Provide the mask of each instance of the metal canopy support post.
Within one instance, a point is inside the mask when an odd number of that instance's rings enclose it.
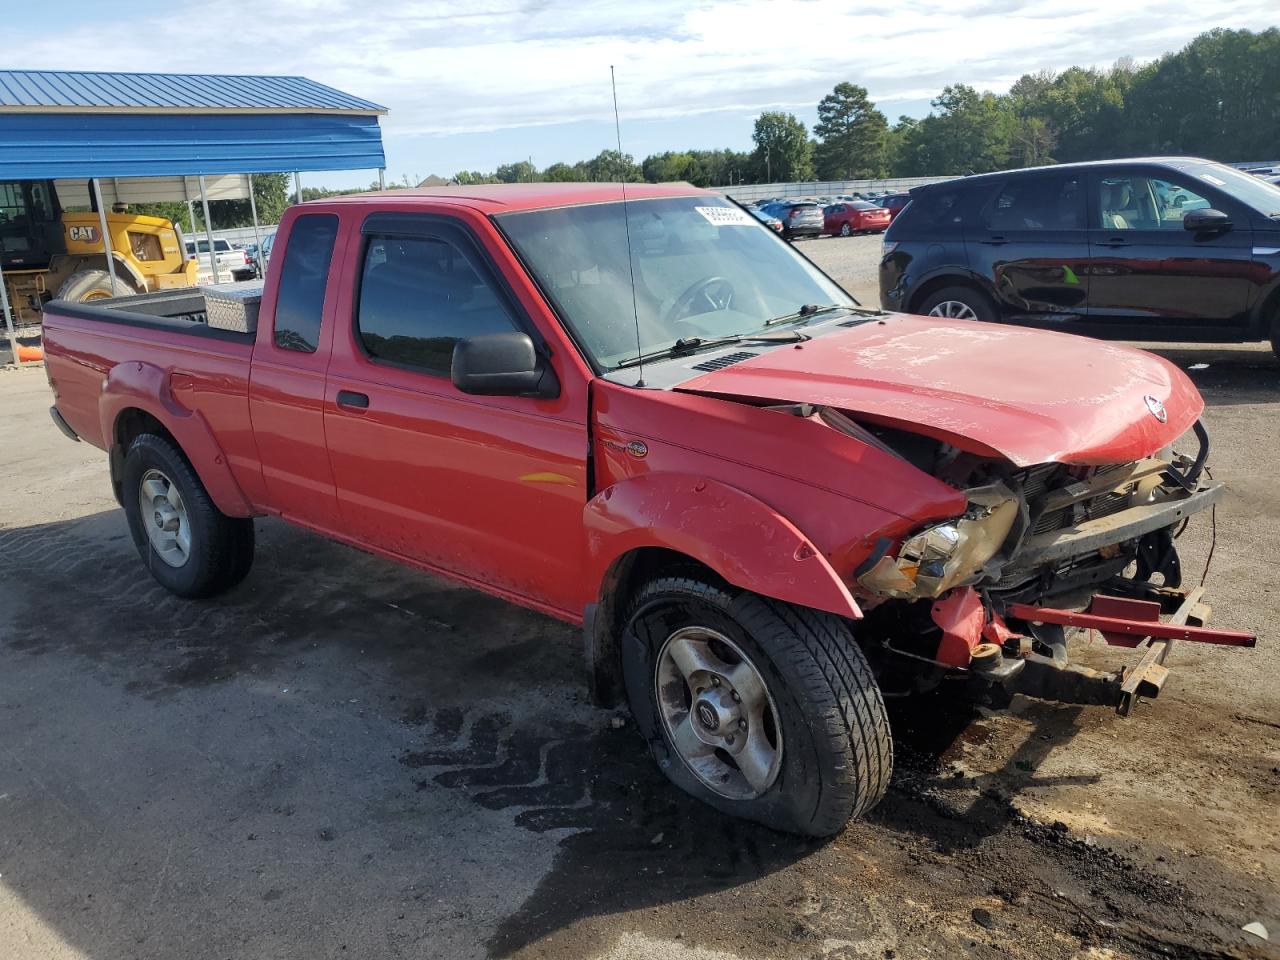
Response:
[[[253,179],[251,174],[247,175],[249,198],[253,223],[256,251],[255,257],[258,271],[265,279],[265,270],[264,253],[260,234],[258,217],[253,187]]]
[[[6,331],[15,366],[21,366],[22,362],[19,357],[17,340],[14,328],[13,317],[9,302],[7,289],[3,274],[3,268],[0,266],[0,309],[2,309]]]
[[[295,203],[302,204],[302,195],[301,190],[302,190],[299,171],[294,173],[295,187]]]
[[[201,173],[199,180],[203,216],[205,221],[205,231],[208,244],[213,284],[217,284],[221,282],[211,225],[211,218],[208,203],[205,176]],[[198,253],[198,241],[196,245]]]
[[[386,191],[385,178],[385,168],[379,168],[378,173],[379,191]]]
[[[119,296],[118,283],[106,214],[102,198],[99,179],[94,177],[91,181],[93,195],[99,216],[105,254],[113,297]]]

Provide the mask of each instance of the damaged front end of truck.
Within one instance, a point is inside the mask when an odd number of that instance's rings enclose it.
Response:
[[[1176,640],[1251,647],[1257,640],[1251,633],[1210,628],[1204,585],[1184,576],[1176,540],[1195,514],[1214,510],[1224,487],[1207,476],[1208,434],[1197,420],[1192,433],[1197,449],[1097,467],[1049,463],[1023,467],[971,455],[939,442],[928,469],[965,491],[969,507],[961,517],[923,527],[895,545],[883,538],[854,574],[866,596],[862,638],[881,653],[882,684],[888,693],[921,691],[948,680],[965,680],[979,698],[1000,706],[1014,693],[1072,703],[1109,705],[1125,716],[1140,699],[1158,697],[1169,674],[1164,664]],[[1137,661],[1107,673],[1072,663],[1067,655],[1066,628],[1094,629],[1108,645],[1127,648],[1146,647]],[[901,432],[877,429],[874,441],[891,449]],[[913,458],[922,466],[919,438],[912,438]]]

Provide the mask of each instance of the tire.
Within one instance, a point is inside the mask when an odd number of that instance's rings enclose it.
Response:
[[[893,750],[885,704],[868,663],[844,622],[837,617],[724,587],[693,577],[671,576],[649,582],[633,601],[622,637],[622,673],[633,714],[661,770],[675,786],[726,814],[751,820],[780,831],[819,837],[834,835],[883,798],[890,780]],[[685,673],[679,662],[719,665],[714,670]],[[754,764],[727,763],[730,743]],[[754,673],[755,681],[742,671],[744,662]],[[702,736],[722,747],[714,752]],[[746,770],[755,769],[754,782],[747,778]]]
[[[843,237],[849,237],[854,234],[849,221],[845,221],[841,225],[839,233]]]
[[[254,547],[253,519],[227,517],[214,504],[192,467],[176,446],[168,440],[150,433],[136,437],[127,451],[122,472],[122,491],[125,511],[133,541],[153,578],[170,592],[189,599],[208,598],[225,591],[242,581],[252,566]],[[174,547],[162,549],[163,541],[171,537]],[[161,527],[162,519],[168,528],[153,536],[152,530]],[[143,498],[148,500],[149,517],[143,511]],[[185,532],[186,549],[182,548],[181,533]]]
[[[936,290],[923,300],[913,312],[923,316],[937,316],[955,319],[995,322],[998,318],[996,307],[988,296],[975,287],[967,285],[952,285]]]
[[[106,270],[89,269],[79,271],[73,274],[62,284],[57,293],[57,297],[71,302],[85,302],[113,297],[110,274]],[[130,283],[117,275],[117,285],[120,295],[131,295],[136,292]]]
[[[1280,313],[1272,320],[1270,340],[1272,346],[1273,352],[1277,359],[1280,359]]]

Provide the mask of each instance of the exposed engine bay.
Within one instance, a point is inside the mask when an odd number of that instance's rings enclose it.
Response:
[[[1212,508],[1223,490],[1207,476],[1208,435],[1198,421],[1192,428],[1197,447],[1193,455],[1166,449],[1156,456],[1120,464],[1089,466],[1048,463],[1023,468],[896,428],[860,423],[836,409],[814,410],[826,424],[903,459],[965,493],[969,505],[962,516],[924,527],[895,544],[883,538],[855,573],[858,586],[866,593],[863,638],[885,654],[883,687],[905,693],[928,689],[949,678],[976,681],[977,693],[1000,701],[1014,692],[1073,702],[1114,704],[1124,714],[1140,696],[1156,697],[1164,680],[1163,660],[1174,638],[1252,645],[1252,637],[1205,629],[1209,613],[1201,587],[1185,590],[1175,541],[1193,514]],[[1112,645],[1133,647],[1150,637],[1148,656],[1133,670],[1104,675],[1068,663],[1065,627],[1097,628]]]

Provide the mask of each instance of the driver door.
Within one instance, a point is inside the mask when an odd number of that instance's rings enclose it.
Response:
[[[453,386],[450,371],[453,344],[462,337],[534,327],[512,292],[492,268],[469,233],[441,218],[381,213],[367,219],[349,276],[359,277],[358,288],[344,295],[326,387],[324,423],[343,527],[368,544],[489,587],[532,605],[579,614],[583,508],[587,500],[585,403],[569,388],[557,399],[466,395]]]

